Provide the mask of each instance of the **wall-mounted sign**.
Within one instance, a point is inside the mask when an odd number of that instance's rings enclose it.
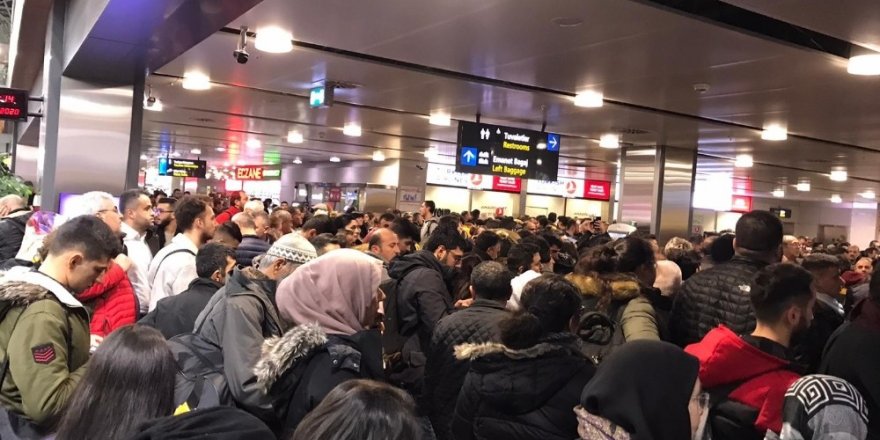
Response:
[[[28,112],[28,102],[29,92],[25,90],[6,88],[0,88],[0,119],[11,120],[26,120]]]
[[[177,177],[187,177],[206,178],[206,161],[200,160],[172,159],[167,159],[161,158],[159,162],[159,174],[162,175]]]
[[[739,195],[734,195],[731,200],[731,211],[736,212],[750,212],[752,209],[752,197]]]
[[[460,122],[459,126],[456,162],[456,171],[466,173],[547,180],[553,181],[557,179],[560,146],[560,136],[556,134],[539,132],[531,130],[469,122]]]
[[[327,107],[332,106],[334,99],[334,88],[332,85],[328,86],[325,84],[315,87],[310,90],[310,107],[314,108]]]
[[[478,174],[470,174],[457,172],[454,166],[450,165],[433,163],[428,163],[426,183],[430,184],[464,188],[482,190],[505,192],[520,193],[522,186],[522,179],[497,176],[489,176]]]
[[[611,182],[594,180],[584,180],[584,198],[594,200],[610,201],[611,196]]]
[[[339,202],[341,199],[341,188],[330,188],[328,191],[328,201],[333,202]]]
[[[522,179],[509,177],[496,176],[492,176],[492,190],[497,191],[512,192],[517,193],[521,192],[522,186]]]
[[[792,218],[792,212],[790,209],[782,208],[770,208],[769,211],[770,212],[775,215],[779,218],[783,220],[787,220]]]
[[[281,180],[281,169],[280,165],[245,165],[236,167],[236,180]]]

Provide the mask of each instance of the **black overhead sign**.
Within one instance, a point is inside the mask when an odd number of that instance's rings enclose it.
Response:
[[[206,178],[206,161],[198,160],[170,159],[169,161],[166,175],[177,177],[187,177]]]
[[[531,130],[469,122],[459,122],[458,143],[456,161],[456,171],[464,173],[492,175],[552,181],[557,181],[560,145],[560,136],[556,134],[539,132]]]

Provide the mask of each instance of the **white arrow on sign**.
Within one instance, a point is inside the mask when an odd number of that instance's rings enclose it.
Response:
[[[555,149],[556,145],[557,145],[557,141],[555,137],[551,137],[549,141],[550,149]]]
[[[463,157],[469,162],[473,161],[476,156],[473,154],[472,150],[468,150],[464,153]]]

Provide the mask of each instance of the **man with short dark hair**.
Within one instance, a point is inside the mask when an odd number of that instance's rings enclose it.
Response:
[[[423,241],[431,235],[438,225],[438,221],[435,217],[436,206],[434,202],[435,201],[427,200],[421,204],[419,212],[423,220],[419,242]]]
[[[516,310],[520,308],[520,303],[519,299],[522,293],[524,286],[530,281],[541,276],[542,269],[540,251],[538,247],[534,244],[522,242],[511,247],[508,252],[507,261],[507,267],[515,275],[511,282],[512,288],[512,293],[507,306],[509,310]]]
[[[411,221],[405,218],[396,218],[391,225],[391,229],[398,237],[399,255],[406,255],[416,251],[416,245],[420,240],[420,232],[418,227]]]
[[[465,252],[469,251],[469,243],[458,233],[443,233],[439,231],[429,238],[423,250],[412,254],[401,256],[393,261],[388,274],[397,281],[397,293],[395,299],[400,334],[410,339],[400,352],[402,361],[407,364],[404,370],[408,370],[411,374],[407,387],[416,397],[422,393],[424,365],[419,359],[424,359],[424,352],[429,346],[432,333],[437,322],[454,311],[453,299],[447,287],[453,280],[455,273],[453,269],[459,265]]]
[[[697,342],[712,329],[722,324],[738,334],[750,333],[754,328],[755,318],[749,299],[749,287],[755,274],[768,265],[780,261],[783,229],[778,217],[766,211],[753,211],[743,215],[736,224],[736,235],[733,242],[736,255],[729,261],[696,274],[683,284],[676,296],[669,321],[673,341],[681,346]]]
[[[391,228],[392,222],[394,222],[396,218],[394,214],[385,212],[379,218],[379,223],[378,228],[387,229]]]
[[[823,351],[827,342],[831,336],[844,321],[844,306],[836,299],[843,284],[841,277],[841,270],[838,258],[825,254],[814,254],[804,257],[801,266],[813,275],[813,286],[816,293],[816,300],[813,312],[814,318],[811,326],[802,339],[794,344],[794,349],[797,361],[804,367],[806,373],[811,374],[817,372],[820,365]]]
[[[508,315],[505,306],[511,295],[511,281],[513,274],[500,263],[488,261],[475,266],[470,276],[470,293],[474,300],[468,308],[442,318],[434,329],[430,348],[427,354],[425,378],[426,394],[430,403],[428,411],[434,430],[440,440],[451,439],[450,424],[457,397],[469,368],[469,362],[457,360],[454,354],[454,347],[463,343],[499,342],[499,323]]]
[[[89,313],[74,295],[90,287],[104,275],[112,258],[122,250],[118,237],[102,220],[93,215],[76,217],[62,224],[53,234],[46,257],[37,271],[11,271],[6,274],[0,287],[0,347],[9,366],[0,391],[0,401],[15,425],[33,425],[42,436],[49,434],[57,421],[85,371],[90,349]]]
[[[399,255],[398,239],[396,234],[389,229],[378,229],[372,234],[368,244],[368,253],[382,260],[386,266],[395,258]]]
[[[320,234],[328,233],[335,234],[336,230],[333,226],[333,221],[329,216],[322,214],[315,215],[305,222],[299,234],[308,240],[310,240]]]
[[[174,237],[169,245],[156,254],[150,265],[148,276],[151,286],[151,293],[149,310],[153,310],[160,299],[178,294],[187,289],[191,281],[198,277],[196,270],[196,257],[199,247],[210,240],[216,228],[213,207],[198,197],[188,196],[177,202],[174,215],[178,225],[182,232]]]
[[[154,213],[147,193],[140,190],[130,190],[123,193],[120,197],[120,205],[122,218],[121,231],[124,235],[123,242],[130,260],[131,264],[126,272],[137,297],[140,317],[148,311],[151,289],[148,279],[148,271],[153,255],[146,241],[147,234],[153,223]]]
[[[229,197],[230,199],[230,207],[225,211],[217,215],[215,219],[217,225],[222,224],[228,221],[231,221],[233,216],[244,211],[244,206],[249,200],[246,191],[237,191],[239,192],[230,193]]]
[[[177,224],[174,215],[174,210],[177,200],[172,198],[164,197],[159,197],[156,202],[156,206],[154,210],[154,227],[150,230],[146,240],[153,255],[155,255],[172,240],[176,234],[177,228]]]
[[[155,309],[137,323],[157,328],[167,339],[180,334],[193,332],[195,320],[208,303],[211,298],[225,283],[227,276],[235,266],[235,254],[234,250],[219,243],[208,243],[200,248],[196,257],[196,268],[198,277],[191,282],[186,290],[180,294],[160,300]]]
[[[713,427],[713,438],[721,440],[762,439],[768,430],[779,434],[782,428],[782,408],[786,390],[801,376],[793,362],[792,342],[807,331],[813,318],[813,309],[816,298],[813,288],[813,278],[807,270],[793,264],[779,263],[761,269],[752,282],[748,293],[757,322],[755,330],[742,336],[722,324],[706,334],[702,341],[688,346],[684,350],[700,360],[699,378],[704,389],[713,395],[713,409],[709,417]]]
[[[303,226],[304,216],[303,210],[299,207],[290,207],[289,212],[291,213],[292,229],[296,230]]]

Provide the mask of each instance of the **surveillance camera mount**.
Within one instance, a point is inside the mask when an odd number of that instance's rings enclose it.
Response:
[[[240,28],[240,34],[237,49],[239,51],[246,51],[247,46],[248,30],[248,26],[242,25]]]

